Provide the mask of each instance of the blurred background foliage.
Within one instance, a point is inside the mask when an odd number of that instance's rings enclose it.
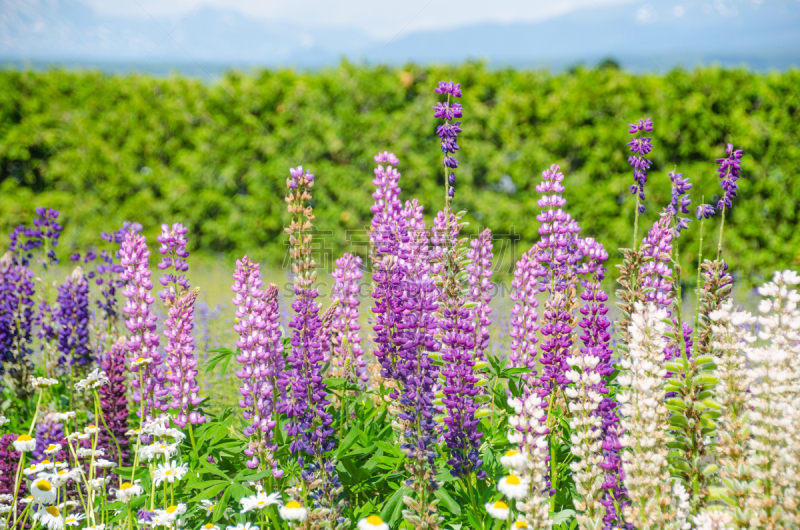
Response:
[[[763,74],[715,68],[672,71],[663,75],[635,75],[618,70],[612,61],[597,69],[578,67],[562,73],[489,68],[479,62],[450,66],[367,67],[344,62],[337,67],[313,72],[279,70],[231,71],[210,85],[188,77],[111,76],[97,72],[0,72],[0,229],[6,232],[31,218],[34,207],[42,205],[60,209],[65,230],[61,245],[62,255],[99,241],[99,232],[117,228],[124,220],[139,221],[152,244],[161,223],[183,222],[189,228],[192,251],[228,259],[245,254],[278,267],[286,256],[282,229],[288,218],[283,199],[288,167],[302,165],[317,175],[313,204],[321,237],[333,258],[346,251],[364,254],[365,227],[369,226],[374,153],[388,149],[400,158],[402,200],[418,197],[429,217],[443,206],[443,173],[432,111],[436,81],[452,79],[462,84],[464,112],[454,207],[469,210],[467,232],[474,235],[484,225],[515,243],[495,252],[503,257],[499,273],[505,273],[538,236],[536,185],[544,168],[558,162],[565,173],[567,208],[586,233],[604,243],[614,261],[620,259],[616,248],[631,246],[635,202],[628,191],[633,176],[627,162],[627,124],[644,116],[654,119],[652,167],[647,187],[647,212],[639,225],[646,229],[670,199],[668,172],[676,168],[694,182],[692,211],[702,198],[715,204],[719,191],[716,163],[729,141],[745,151],[740,197],[726,219],[725,255],[744,284],[753,285],[778,268],[800,264],[798,217],[800,150],[800,70]],[[697,257],[697,221],[681,239],[681,257],[688,271]],[[706,223],[706,256],[716,249],[719,218]]]

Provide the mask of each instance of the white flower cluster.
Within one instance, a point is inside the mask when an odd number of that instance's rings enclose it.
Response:
[[[74,384],[75,389],[80,392],[88,391],[91,392],[109,383],[109,380],[104,372],[99,369],[95,369],[87,375],[87,377]]]
[[[575,508],[578,512],[577,519],[580,528],[587,530],[600,530],[604,525],[603,516],[606,508],[600,503],[602,496],[603,469],[600,465],[603,461],[601,418],[594,414],[604,396],[595,390],[602,377],[595,370],[600,361],[598,357],[589,354],[570,356],[567,361],[571,368],[564,374],[574,385],[567,388],[566,393],[569,400],[569,410],[572,414],[570,421],[571,437],[571,452],[576,458],[570,465],[579,498],[574,499]]]
[[[664,389],[666,376],[665,361],[667,311],[650,304],[636,303],[628,331],[631,338],[628,358],[623,358],[620,363],[622,370],[617,379],[621,387],[618,399],[621,405],[620,414],[625,433],[620,439],[620,445],[629,449],[621,454],[625,478],[624,482],[632,503],[622,511],[627,521],[637,527],[670,529],[680,527],[670,489],[670,475],[667,457],[666,436],[669,426],[667,409],[665,405],[666,393]]]
[[[515,414],[509,417],[510,432],[508,436],[509,443],[518,445],[519,451],[511,451],[501,462],[515,474],[527,487],[527,493],[524,498],[517,498],[516,506],[526,523],[534,528],[550,529],[553,521],[549,518],[549,490],[547,484],[548,465],[546,460],[549,452],[546,423],[542,421],[546,415],[541,398],[533,391],[526,389],[523,395],[524,399],[508,398],[508,405],[514,409]]]

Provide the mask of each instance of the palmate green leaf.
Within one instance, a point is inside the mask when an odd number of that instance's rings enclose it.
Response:
[[[380,517],[389,524],[390,527],[394,527],[401,515],[401,511],[405,505],[402,500],[406,495],[411,495],[412,491],[406,486],[402,484],[387,501],[381,510]]]
[[[217,349],[208,350],[208,353],[212,354],[204,364],[204,370],[207,372],[211,372],[221,362],[223,363],[221,372],[223,376],[226,371],[228,364],[233,357],[239,353],[238,348],[236,351],[226,348],[219,348]]]
[[[456,516],[460,516],[462,512],[461,507],[450,495],[444,488],[439,488],[434,493],[436,497],[441,501],[441,505],[446,507],[450,512]]]
[[[220,520],[224,514],[230,500],[232,487],[227,487],[224,492],[220,500],[215,507],[213,512],[212,521],[216,523],[216,522]]]

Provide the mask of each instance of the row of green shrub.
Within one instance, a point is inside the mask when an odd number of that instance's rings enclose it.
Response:
[[[742,277],[753,283],[775,268],[794,266],[800,259],[797,202],[800,197],[800,70],[765,74],[710,68],[639,76],[613,69],[579,69],[559,74],[541,71],[493,70],[475,62],[454,66],[367,67],[344,63],[338,67],[315,72],[276,71],[230,72],[211,85],[186,77],[111,76],[96,72],[0,72],[0,229],[6,231],[30,216],[33,208],[42,204],[61,209],[65,227],[63,252],[97,240],[99,232],[115,228],[124,220],[139,220],[152,237],[161,223],[181,221],[189,227],[193,249],[229,257],[245,254],[279,265],[286,254],[282,229],[287,218],[283,196],[289,166],[304,165],[317,175],[314,203],[322,238],[334,256],[347,249],[363,252],[364,228],[369,226],[374,154],[385,149],[398,154],[404,198],[418,197],[430,216],[443,204],[443,173],[431,108],[438,96],[432,92],[438,79],[462,82],[464,113],[455,207],[469,211],[470,234],[487,225],[498,234],[513,234],[517,244],[505,247],[503,269],[537,237],[535,186],[542,170],[552,163],[560,164],[566,175],[568,209],[587,233],[604,243],[615,261],[619,246],[631,246],[634,202],[628,191],[632,178],[627,162],[627,122],[649,115],[655,123],[653,161],[643,226],[651,224],[669,200],[668,172],[675,168],[692,179],[694,204],[714,201],[719,193],[715,162],[729,141],[745,151],[740,197],[726,219],[725,242],[727,258]],[[697,222],[681,239],[683,262],[697,259]],[[718,220],[706,225],[706,249],[716,248]]]

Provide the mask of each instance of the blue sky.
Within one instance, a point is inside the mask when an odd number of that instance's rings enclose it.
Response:
[[[373,62],[456,62],[468,59],[484,59],[492,63],[519,66],[566,65],[579,61],[593,62],[612,55],[633,68],[663,70],[678,65],[690,66],[697,63],[747,64],[757,68],[781,68],[800,64],[800,0],[462,0],[458,2],[439,0],[0,0],[0,58],[15,61],[109,61],[187,63],[211,63],[296,66],[318,66],[338,62],[342,57]]]

